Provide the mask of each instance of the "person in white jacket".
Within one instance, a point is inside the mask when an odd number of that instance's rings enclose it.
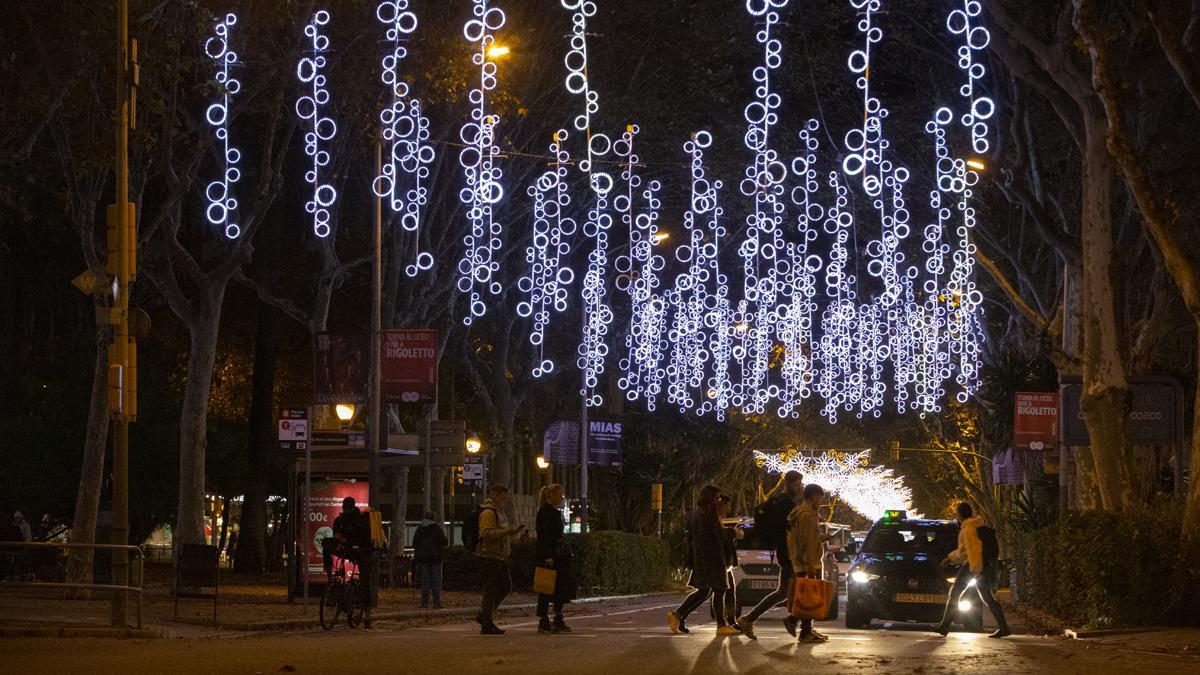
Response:
[[[952,618],[957,610],[960,598],[973,586],[981,599],[992,613],[998,625],[998,629],[988,637],[1002,638],[1011,634],[1003,609],[994,594],[998,560],[990,559],[986,556],[979,529],[986,525],[982,516],[975,516],[970,503],[962,502],[956,508],[960,527],[958,538],[958,548],[950,553],[945,562],[959,565],[955,581],[949,594],[943,618],[934,630],[945,637],[950,631]]]

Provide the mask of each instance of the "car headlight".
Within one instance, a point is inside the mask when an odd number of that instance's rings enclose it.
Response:
[[[851,571],[849,577],[850,575],[851,580],[857,583],[865,583],[879,578],[878,574],[871,573],[860,569]]]

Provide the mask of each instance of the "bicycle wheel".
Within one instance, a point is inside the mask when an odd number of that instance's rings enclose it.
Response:
[[[364,598],[361,597],[361,587],[357,579],[351,579],[346,585],[344,594],[347,623],[350,628],[355,628],[358,624],[362,623],[365,617],[365,607]]]
[[[319,620],[321,627],[325,630],[331,630],[336,623],[338,616],[342,609],[343,599],[343,585],[341,581],[335,578],[328,583],[321,598],[319,609]]]

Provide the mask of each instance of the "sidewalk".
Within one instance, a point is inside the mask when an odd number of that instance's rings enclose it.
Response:
[[[217,624],[213,626],[213,600],[180,598],[178,618],[174,616],[175,602],[166,583],[148,583],[143,603],[143,632],[132,634],[107,628],[110,609],[109,597],[100,595],[94,600],[65,599],[61,594],[46,593],[17,595],[11,589],[0,593],[0,635],[93,636],[98,631],[111,631],[107,636],[156,637],[155,630],[162,635],[211,636],[223,633],[308,629],[317,627],[319,597],[310,598],[306,610],[301,597],[288,604],[286,587],[274,582],[251,583],[244,581],[221,586],[217,611]],[[380,601],[371,618],[376,621],[409,621],[429,623],[472,616],[480,610],[481,594],[477,592],[443,591],[443,610],[421,609],[419,588],[382,588],[380,592]],[[536,594],[515,592],[505,600],[502,611],[529,610],[536,606]],[[130,622],[135,622],[135,600],[130,600]],[[615,598],[596,598],[576,600],[585,604]]]
[[[1090,648],[1094,647],[1149,654],[1161,654],[1196,660],[1200,672],[1200,628],[1158,627],[1151,626],[1092,630],[1072,627],[1053,616],[1025,603],[1014,602],[1007,596],[1000,596],[1001,601],[1010,617],[1010,622],[1021,625],[1025,632],[1032,634],[1056,635],[1066,639],[1077,640]]]

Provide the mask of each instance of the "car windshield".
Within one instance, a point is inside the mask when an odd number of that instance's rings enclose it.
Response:
[[[877,554],[894,553],[921,553],[945,555],[957,546],[957,527],[950,525],[916,525],[908,523],[878,525],[870,532],[863,546],[864,552]]]
[[[759,538],[757,534],[756,529],[753,525],[738,525],[739,529],[741,529],[744,534],[743,538],[739,540],[735,540],[735,547],[740,550],[760,550],[768,548]]]

